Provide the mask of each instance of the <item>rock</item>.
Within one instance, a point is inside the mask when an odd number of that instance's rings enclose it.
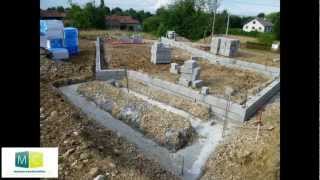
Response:
[[[117,149],[113,149],[113,150],[116,155],[120,155],[121,151]]]
[[[170,130],[169,128],[165,134],[165,137],[166,145],[169,150],[174,152],[177,150],[181,148],[188,143],[189,138],[190,138],[192,133],[192,129],[188,128],[180,129],[174,129],[170,128]]]
[[[89,174],[91,177],[95,176],[99,173],[99,169],[96,167],[90,169]]]
[[[79,134],[79,132],[75,131],[72,133],[76,136],[80,135]]]
[[[40,109],[40,113],[43,113],[44,109],[42,106]]]
[[[74,167],[75,167],[78,162],[76,159],[70,166],[73,168]]]
[[[80,155],[80,160],[84,160],[89,158],[91,156],[87,153],[83,153],[81,154]]]
[[[53,111],[50,113],[50,117],[53,117],[57,115],[58,114],[57,111]]]
[[[116,168],[116,165],[113,163],[111,162],[107,165],[111,168]]]
[[[72,148],[72,149],[67,150],[67,151],[61,156],[65,159],[76,150]]]
[[[115,87],[119,88],[123,87],[122,83],[118,81],[115,82]]]
[[[94,180],[107,180],[107,178],[103,175],[99,175],[95,177]]]

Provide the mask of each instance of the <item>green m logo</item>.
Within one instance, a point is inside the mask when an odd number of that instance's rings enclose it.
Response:
[[[16,152],[15,155],[15,165],[16,167],[27,168],[38,168],[43,166],[43,153],[41,152],[30,152],[26,151],[24,152]]]

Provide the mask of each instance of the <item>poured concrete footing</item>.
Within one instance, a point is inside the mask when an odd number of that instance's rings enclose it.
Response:
[[[59,89],[65,98],[78,108],[90,118],[94,119],[107,128],[117,133],[119,136],[124,138],[138,147],[138,150],[145,154],[148,158],[159,162],[162,167],[180,177],[187,180],[194,180],[200,177],[204,166],[209,156],[222,139],[221,135],[222,125],[216,124],[212,126],[210,122],[204,122],[194,117],[187,112],[180,110],[157,101],[152,100],[147,97],[136,93],[132,94],[140,98],[141,98],[151,104],[166,110],[188,118],[196,132],[202,137],[190,145],[174,153],[170,153],[167,149],[159,145],[150,139],[146,138],[140,133],[121,121],[114,118],[108,113],[100,108],[93,102],[89,101],[78,93],[77,89],[80,84],[76,84],[60,87]]]

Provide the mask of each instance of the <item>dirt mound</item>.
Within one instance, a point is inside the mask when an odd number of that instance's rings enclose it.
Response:
[[[204,175],[201,179],[206,180],[212,179],[235,180],[244,180],[242,179],[251,180],[263,179],[274,180],[279,180],[280,168],[280,113],[279,104],[271,104],[263,113],[262,120],[263,124],[262,128],[271,129],[269,130],[261,130],[258,140],[256,142],[257,127],[249,123],[240,128],[238,132],[233,134],[224,144],[219,145],[213,154],[212,154],[207,163]],[[257,120],[255,116],[251,121]]]

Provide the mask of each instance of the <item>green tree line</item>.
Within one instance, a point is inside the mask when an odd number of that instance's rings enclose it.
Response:
[[[163,7],[158,9],[155,15],[148,18],[144,20],[143,24],[143,28],[145,32],[151,33],[157,36],[161,36],[165,35],[166,31],[170,30],[174,30],[180,35],[192,40],[197,40],[210,35],[212,31],[213,14],[204,11],[199,5],[201,0],[176,0],[175,3],[165,8]],[[255,32],[247,33],[242,31],[242,26],[249,21],[256,17],[250,16],[244,16],[230,15],[229,27],[230,29],[229,33],[250,36],[257,37],[263,41],[272,41],[280,38],[280,12],[265,15],[264,13],[259,13],[257,16],[261,18],[265,18],[271,21],[274,25],[274,29],[272,33],[261,33]],[[216,14],[216,17],[214,29],[215,34],[224,34],[226,30],[228,13],[225,9],[224,11]]]

